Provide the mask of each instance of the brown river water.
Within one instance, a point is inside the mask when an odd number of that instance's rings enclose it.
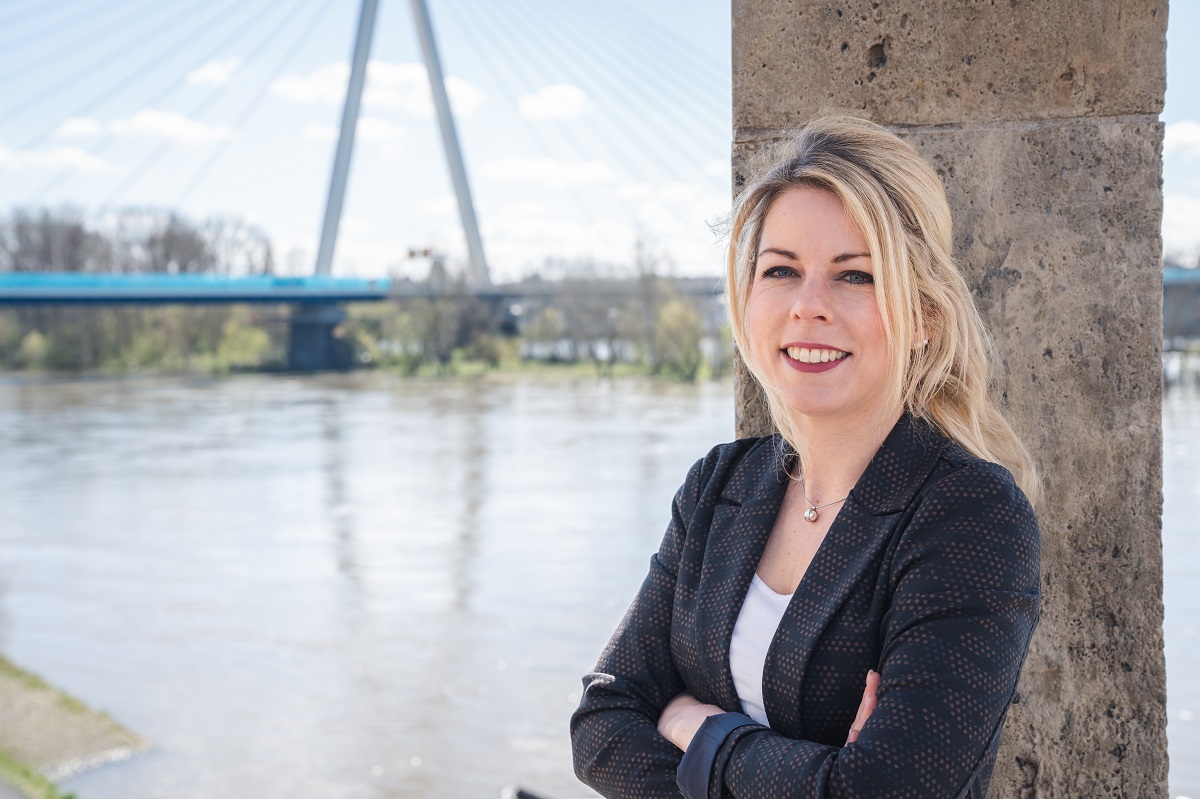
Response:
[[[156,746],[150,752],[69,778],[60,787],[82,799],[326,796],[350,798],[494,799],[507,784],[559,799],[592,795],[572,775],[566,724],[586,672],[636,589],[668,518],[670,499],[692,461],[733,434],[732,389],[728,383],[522,379],[402,380],[375,375],[317,377],[55,379],[0,375],[0,652],[129,727]],[[1166,597],[1173,796],[1199,797],[1200,675],[1200,552],[1192,520],[1200,517],[1200,394],[1174,391],[1166,399]]]

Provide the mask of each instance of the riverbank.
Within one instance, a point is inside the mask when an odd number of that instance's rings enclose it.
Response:
[[[88,768],[124,759],[150,747],[147,743],[105,715],[96,711],[0,656],[0,716],[6,723],[0,726],[0,779],[31,799],[59,799],[63,796],[53,784]],[[0,786],[0,799],[6,797],[4,786]]]

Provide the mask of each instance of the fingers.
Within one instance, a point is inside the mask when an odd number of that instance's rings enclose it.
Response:
[[[867,676],[863,696],[854,721],[848,734],[846,743],[850,744],[856,741],[865,724],[877,705],[877,693],[881,675],[871,669]]]

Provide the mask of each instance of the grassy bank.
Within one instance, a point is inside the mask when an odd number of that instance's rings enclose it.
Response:
[[[56,786],[31,767],[20,762],[6,751],[0,749],[0,779],[10,784],[30,799],[74,799],[74,794],[63,794],[59,792]]]
[[[6,723],[0,726],[0,778],[10,783],[31,799],[64,799],[46,774],[72,773],[83,765],[123,758],[148,747],[146,743],[111,719],[0,656],[0,710]]]

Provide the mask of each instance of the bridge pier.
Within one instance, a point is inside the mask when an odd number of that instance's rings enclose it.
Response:
[[[311,372],[350,369],[352,356],[350,344],[334,335],[337,327],[346,317],[346,312],[334,304],[305,304],[293,306],[289,321],[289,337],[287,367],[291,372]]]

